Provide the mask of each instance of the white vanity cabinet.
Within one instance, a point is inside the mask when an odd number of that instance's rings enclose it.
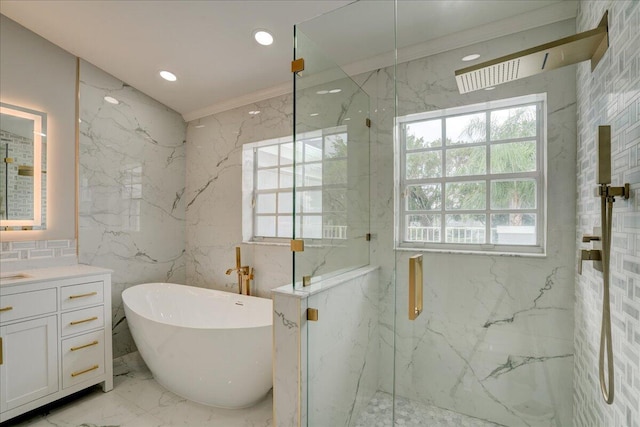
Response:
[[[113,389],[111,325],[111,276],[109,270],[80,265],[66,267],[46,268],[21,272],[19,277],[0,278],[0,423],[95,384],[101,383],[104,391]]]

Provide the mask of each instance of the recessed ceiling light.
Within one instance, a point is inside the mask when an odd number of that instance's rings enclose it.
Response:
[[[194,128],[200,129],[198,128],[203,128],[206,126],[202,124],[197,124],[199,125],[195,125]]]
[[[256,115],[260,113],[262,111],[258,110],[252,110],[254,111],[249,111],[249,114],[252,115]]]
[[[330,92],[327,90],[322,90],[315,92],[320,95],[328,94]]]
[[[105,95],[104,100],[112,104],[117,105],[119,104],[119,101],[116,99],[110,96],[106,96]]]
[[[329,93],[334,94],[334,93],[338,93],[342,91],[341,89],[333,89],[329,91]]]
[[[168,81],[173,82],[177,80],[177,79],[176,75],[168,71],[167,71],[164,70],[159,72],[160,76],[164,79]]]
[[[320,114],[318,113],[310,113],[310,116],[313,117],[317,116]]]
[[[265,30],[256,30],[253,34],[254,38],[259,45],[267,46],[272,44],[274,40],[272,35],[268,32]]]
[[[351,119],[347,117],[347,118],[344,119],[344,121],[348,121],[351,120]]]
[[[495,85],[494,87],[489,87],[485,88],[485,90],[490,91],[490,90],[494,90],[495,89]]]
[[[478,54],[471,54],[462,58],[462,61],[471,61],[479,58],[481,56]]]

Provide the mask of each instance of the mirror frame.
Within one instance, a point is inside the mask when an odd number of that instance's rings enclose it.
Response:
[[[27,229],[31,229],[42,225],[42,197],[41,193],[42,189],[42,157],[43,121],[46,125],[46,113],[39,112],[4,103],[0,103],[0,114],[5,114],[34,121],[34,134],[33,143],[34,147],[33,178],[33,219],[22,219],[16,220],[4,219],[0,219],[0,227],[11,232],[10,227],[21,227],[14,231]]]

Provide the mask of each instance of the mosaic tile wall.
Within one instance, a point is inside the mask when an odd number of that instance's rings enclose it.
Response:
[[[0,248],[0,269],[3,273],[28,268],[36,268],[74,264],[77,262],[76,253],[76,240],[40,240],[38,241],[28,241],[2,242]]]
[[[575,294],[574,419],[576,426],[615,426],[640,427],[640,258],[640,185],[640,1],[581,1],[577,24],[577,31],[585,31],[595,27],[607,9],[609,13],[609,28],[610,46],[602,61],[592,74],[589,63],[580,64],[577,73],[578,124],[577,193],[577,246],[587,249],[588,245],[581,242],[582,234],[592,234],[593,226],[600,226],[600,205],[594,194],[597,163],[596,137],[597,125],[612,125],[612,185],[631,184],[631,198],[627,202],[618,198],[614,206],[613,233],[611,260],[611,307],[615,376],[615,401],[610,407],[602,400],[598,377],[598,360],[602,306],[602,273],[595,271],[589,262],[585,263],[582,275],[577,275]]]

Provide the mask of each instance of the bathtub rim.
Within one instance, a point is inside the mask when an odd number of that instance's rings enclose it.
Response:
[[[235,331],[273,327],[273,317],[271,314],[268,318],[270,323],[266,324],[261,323],[256,325],[245,327],[234,327],[233,325],[224,327],[208,326],[190,326],[182,324],[171,323],[160,319],[150,317],[132,309],[130,305],[126,303],[125,293],[131,289],[140,286],[161,285],[165,285],[185,287],[206,291],[211,291],[215,293],[229,294],[243,300],[256,298],[264,300],[270,301],[271,305],[270,313],[273,313],[273,299],[254,296],[250,296],[213,289],[204,288],[176,283],[164,282],[148,282],[146,283],[142,283],[131,286],[122,291],[121,296],[123,305],[134,314],[149,321],[168,326],[193,330],[216,330],[218,331],[231,330]]]

